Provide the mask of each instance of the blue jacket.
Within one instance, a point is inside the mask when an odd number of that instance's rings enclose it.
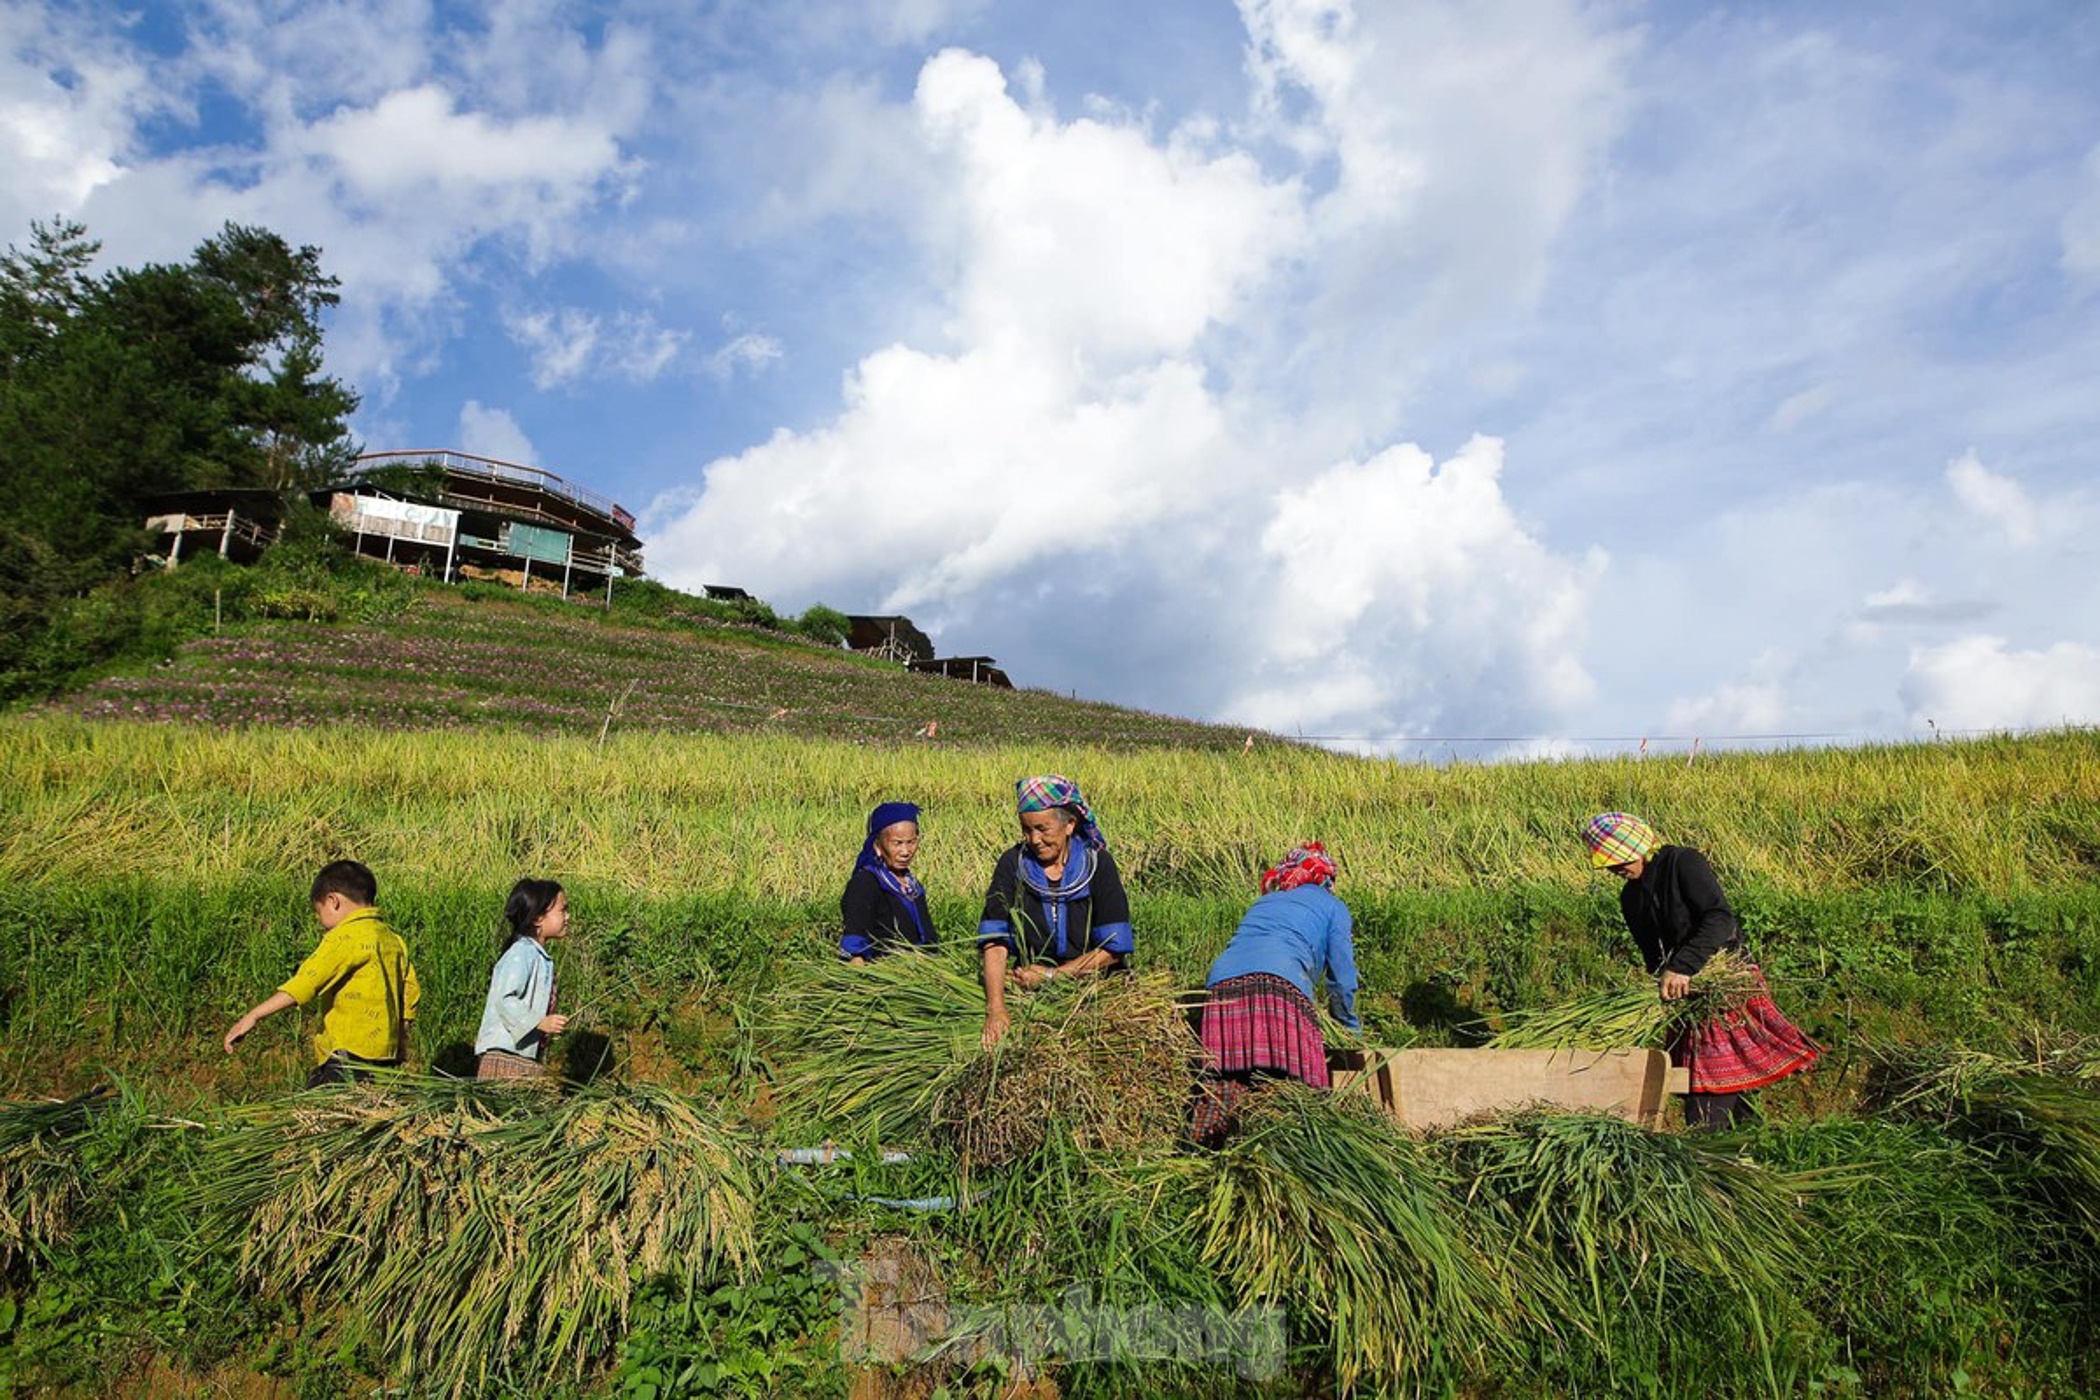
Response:
[[[536,1059],[541,1058],[546,1038],[537,1030],[538,1022],[547,1014],[554,990],[555,967],[552,956],[535,937],[519,937],[504,951],[493,970],[483,1018],[475,1041],[476,1055],[497,1049]]]
[[[1324,974],[1330,1008],[1338,1021],[1353,1030],[1361,1027],[1353,1005],[1358,981],[1353,954],[1352,923],[1347,906],[1324,885],[1306,885],[1261,896],[1248,910],[1230,942],[1213,963],[1206,978],[1209,985],[1247,974],[1264,973],[1283,978],[1317,1002],[1316,986]]]

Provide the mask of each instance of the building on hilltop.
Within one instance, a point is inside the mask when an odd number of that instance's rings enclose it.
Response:
[[[987,656],[972,656],[917,660],[907,663],[910,671],[942,675],[949,678],[1004,689],[1013,689],[1012,683],[1004,671],[996,665],[994,658]]]
[[[229,488],[160,494],[146,499],[145,528],[160,538],[160,562],[169,568],[200,551],[215,552],[238,563],[253,563],[275,539],[279,531],[283,504],[277,493],[260,489]]]
[[[907,664],[931,660],[936,652],[932,640],[906,616],[851,615],[848,619],[847,646],[851,649]]]
[[[901,615],[852,615],[848,617],[847,647],[855,651],[903,664],[908,670],[1012,690],[1011,681],[990,656],[937,658],[934,641],[909,618]]]
[[[640,578],[645,571],[633,514],[614,502],[545,470],[449,450],[373,453],[358,457],[344,480],[313,495],[360,553],[445,581],[475,578],[568,595],[606,589],[616,578]],[[160,536],[160,559],[168,567],[204,549],[250,563],[275,540],[281,526],[284,502],[272,491],[221,489],[168,494],[148,500],[145,526]]]
[[[445,579],[478,578],[568,594],[609,588],[615,578],[641,578],[644,568],[635,517],[615,502],[546,470],[455,451],[374,452],[357,458],[349,478],[324,496],[333,519],[352,536],[357,551]]]

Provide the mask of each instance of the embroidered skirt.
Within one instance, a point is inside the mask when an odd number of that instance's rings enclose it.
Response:
[[[1305,994],[1283,977],[1257,973],[1227,979],[1210,988],[1210,999],[1203,1009],[1200,1036],[1205,1055],[1204,1080],[1192,1114],[1191,1132],[1197,1141],[1215,1146],[1232,1132],[1238,1112],[1261,1078],[1288,1077],[1319,1088],[1331,1087],[1324,1040],[1318,1027],[1316,1010]]]
[[[494,1049],[484,1052],[478,1057],[476,1078],[483,1081],[496,1080],[533,1079],[542,1077],[546,1072],[545,1067],[539,1060],[509,1052]]]
[[[1741,1093],[1765,1086],[1812,1066],[1821,1052],[1779,1009],[1768,993],[1762,990],[1740,1006],[1697,1023],[1671,1046],[1673,1063],[1690,1068],[1690,1092],[1697,1094]]]

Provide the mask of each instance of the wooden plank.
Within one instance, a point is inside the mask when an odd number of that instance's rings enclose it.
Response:
[[[1419,1130],[1448,1127],[1470,1118],[1536,1105],[1607,1114],[1650,1125],[1658,1124],[1668,1094],[1684,1092],[1682,1071],[1673,1071],[1662,1052],[1643,1049],[1581,1050],[1373,1049],[1339,1058],[1333,1077],[1338,1092],[1368,1093],[1410,1127]]]

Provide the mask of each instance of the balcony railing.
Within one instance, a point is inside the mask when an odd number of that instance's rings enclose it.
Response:
[[[356,475],[393,467],[412,467],[430,462],[450,474],[518,485],[546,492],[583,506],[617,522],[625,530],[632,534],[637,523],[634,515],[608,497],[575,484],[541,468],[516,464],[453,450],[397,451],[365,454],[357,458],[352,470]]]

